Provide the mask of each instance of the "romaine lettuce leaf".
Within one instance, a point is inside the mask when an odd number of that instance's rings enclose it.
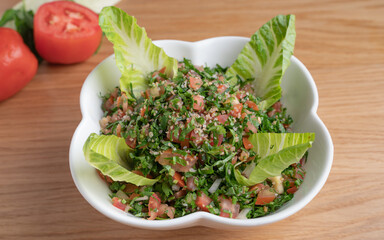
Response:
[[[251,135],[249,139],[253,146],[253,150],[259,155],[260,159],[257,165],[253,163],[248,165],[244,172],[248,173],[248,178],[242,175],[239,170],[235,170],[235,176],[237,181],[242,185],[251,186],[261,182],[270,177],[279,176],[283,170],[287,168],[290,165],[299,161],[308,149],[311,147],[315,137],[315,133],[257,133],[252,135]]]
[[[244,47],[236,60],[226,72],[226,76],[231,76],[234,84],[238,76],[244,81],[254,79],[252,83],[257,97],[261,97],[262,101],[258,107],[263,110],[271,106],[281,98],[281,90],[280,85],[282,77],[290,62],[290,58],[293,53],[296,35],[295,28],[295,15],[278,15],[264,25],[252,36],[250,41]]]
[[[131,84],[134,95],[138,96],[141,92],[147,88],[147,76],[152,72],[166,67],[165,72],[167,76],[172,78],[177,72],[177,60],[166,55],[163,49],[160,48],[153,44],[151,40],[147,36],[145,29],[138,26],[134,17],[130,16],[122,10],[113,6],[103,8],[99,16],[99,24],[109,41],[113,43],[116,61],[118,67],[122,75],[120,79],[120,86],[121,90],[127,93],[130,93],[129,88]]]
[[[153,185],[158,179],[151,179],[141,176],[129,171],[133,164],[128,157],[128,153],[132,150],[126,144],[124,139],[113,135],[99,135],[92,133],[88,138],[85,143],[83,147],[83,151],[86,159],[91,165],[97,169],[103,174],[110,177],[115,181],[121,181],[128,182],[134,184],[138,186],[147,185]]]

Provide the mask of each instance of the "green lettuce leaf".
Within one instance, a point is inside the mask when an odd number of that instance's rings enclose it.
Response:
[[[281,90],[280,85],[282,77],[290,62],[290,58],[293,53],[296,35],[295,28],[295,15],[278,15],[264,25],[252,36],[250,41],[244,47],[236,60],[226,73],[227,76],[232,76],[233,81],[236,81],[238,75],[244,82],[250,79],[254,79],[252,83],[257,97],[261,97],[262,101],[258,107],[263,110],[271,106],[281,98]]]
[[[127,93],[130,93],[129,87],[132,83],[132,89],[135,96],[139,96],[140,92],[147,88],[147,78],[150,73],[154,71],[159,70],[165,67],[165,74],[171,78],[177,73],[177,60],[166,55],[163,49],[160,48],[153,44],[151,40],[147,36],[145,29],[138,26],[134,17],[130,16],[122,10],[113,6],[103,8],[99,16],[99,24],[109,41],[113,43],[116,61],[118,67],[122,75],[120,79],[120,86],[121,90]]]
[[[257,165],[253,162],[247,166],[244,171],[245,175],[249,175],[248,178],[242,175],[239,170],[235,169],[235,176],[238,182],[243,185],[250,186],[254,185],[263,181],[269,177],[279,176],[283,170],[293,163],[297,163],[311,146],[315,138],[315,133],[257,133],[252,135],[251,135],[249,139],[253,146],[253,150],[259,155],[260,159]]]
[[[83,151],[86,159],[91,165],[97,169],[103,174],[110,177],[115,181],[121,181],[128,182],[134,184],[138,186],[147,185],[153,185],[158,179],[151,179],[141,176],[129,171],[133,164],[131,160],[129,159],[128,154],[132,150],[126,144],[124,139],[113,135],[99,135],[92,133],[88,138],[85,143],[83,147]]]

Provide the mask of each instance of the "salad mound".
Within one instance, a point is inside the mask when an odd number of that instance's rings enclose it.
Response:
[[[114,206],[135,216],[151,220],[181,217],[197,211],[204,211],[227,218],[256,218],[275,211],[292,198],[304,179],[305,173],[302,167],[307,158],[307,151],[314,140],[314,133],[292,133],[290,126],[293,121],[280,101],[281,95],[280,82],[293,51],[294,39],[294,15],[278,16],[263,26],[252,37],[231,67],[217,66],[213,68],[195,65],[186,58],[180,62],[168,56],[147,37],[144,29],[138,26],[135,19],[116,7],[106,7],[100,13],[100,25],[108,38],[114,45],[117,65],[121,71],[120,86],[102,97],[102,108],[105,114],[100,121],[100,136],[94,133],[89,136],[83,148],[86,160],[93,166],[112,191],[110,197]]]

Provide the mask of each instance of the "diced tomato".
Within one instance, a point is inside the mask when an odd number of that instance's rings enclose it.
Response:
[[[165,217],[167,216],[172,219],[174,218],[175,208],[173,207],[171,207],[166,204],[161,204],[159,207],[158,212],[158,216]]]
[[[237,92],[236,96],[239,100],[243,99],[246,95],[247,94],[243,91],[238,91],[240,92]]]
[[[275,105],[274,103],[272,107],[277,111],[275,112],[281,112],[281,109],[282,105],[280,101],[278,102],[275,103]]]
[[[133,149],[136,148],[136,138],[131,138],[133,137],[128,136],[125,141],[128,146]]]
[[[220,203],[219,202],[221,213],[220,211],[220,216],[230,218],[235,218],[238,216],[240,208],[240,205],[238,204],[233,204],[231,199],[229,198],[225,198],[222,196],[221,195],[218,199]]]
[[[271,202],[275,199],[275,193],[271,192],[269,187],[266,187],[266,188],[259,192],[256,200],[255,205],[263,205],[267,204]]]
[[[108,183],[113,183],[114,181],[108,176],[103,175],[100,171],[96,169],[97,172],[101,179]]]
[[[174,195],[176,199],[180,198],[186,195],[187,191],[184,189],[182,190],[181,190],[175,193]]]
[[[190,144],[189,141],[190,143],[190,138],[191,132],[187,134],[187,137],[186,135],[183,141],[180,141],[180,143],[181,149],[188,148],[189,148]]]
[[[132,170],[132,172],[138,175],[143,176],[147,178],[153,179],[153,178],[150,174],[144,175],[142,171],[138,170]]]
[[[260,192],[261,190],[265,188],[265,185],[261,184],[263,183],[259,183],[255,185],[250,187],[248,191],[256,191],[256,193]]]
[[[306,158],[304,157],[303,156],[300,160],[300,165],[303,166],[305,164]]]
[[[127,205],[122,203],[120,199],[118,197],[113,197],[112,200],[113,207],[114,206],[124,211],[125,210]]]
[[[133,193],[136,189],[140,188],[139,187],[131,183],[127,183],[126,182],[125,187],[123,191],[128,194],[129,194]]]
[[[225,123],[227,120],[229,116],[225,114],[221,114],[223,115],[219,115],[218,114],[217,119],[220,123],[225,124]]]
[[[284,182],[288,181],[289,185],[289,187],[291,187],[295,186],[295,181],[293,179],[289,178],[288,178],[284,180]]]
[[[287,193],[292,194],[294,193],[299,189],[295,186],[292,187],[288,189],[287,188]]]
[[[200,77],[194,77],[190,76],[189,79],[189,87],[192,89],[197,90],[201,87],[203,83]]]
[[[114,107],[114,99],[111,95],[105,102],[104,105],[104,109],[107,111],[109,111],[113,109]]]
[[[286,130],[287,129],[291,126],[288,124],[283,124],[283,126]]]
[[[132,193],[130,194],[128,199],[130,200],[134,200],[133,199],[140,196],[140,194],[136,193]]]
[[[242,115],[241,114],[243,108],[243,104],[240,103],[235,105],[234,104],[233,108],[229,114],[234,117],[238,118]]]
[[[212,201],[213,200],[204,193],[203,192],[199,192],[197,195],[195,202],[198,207],[203,211],[209,212],[208,208],[207,207]]]
[[[204,143],[204,139],[203,138],[199,133],[200,131],[197,129],[195,129],[191,131],[190,135],[190,139],[195,145],[199,146],[203,144]]]
[[[218,85],[217,90],[217,92],[221,94],[222,93],[224,93],[227,88],[227,86],[223,84],[219,84],[221,85]]]
[[[121,137],[121,130],[122,128],[120,124],[118,124],[116,128],[116,135],[119,137]]]
[[[219,134],[217,138],[217,146],[220,146],[222,143],[224,136],[221,134]],[[210,142],[210,145],[213,146],[214,146],[214,139],[212,138]]]
[[[259,110],[257,104],[251,101],[247,100],[246,103],[248,106],[249,107],[256,111],[258,111]]]
[[[161,200],[156,193],[153,193],[151,197],[149,199],[148,208],[150,216],[149,220],[151,220],[155,219],[158,215],[158,211],[161,204]]]
[[[159,81],[164,80],[163,78],[159,76],[159,73],[165,74],[164,73],[166,69],[166,67],[164,67],[158,71],[156,71],[152,74],[152,78],[157,78],[155,79]]]
[[[247,132],[257,133],[257,128],[253,125],[251,121],[248,121],[247,123],[247,127],[245,128],[245,132],[249,133]]]
[[[169,205],[166,211],[167,216],[171,219],[175,218],[174,217],[175,212],[175,208],[170,206]]]
[[[270,117],[271,117],[276,114],[277,111],[278,113],[281,112],[281,108],[282,106],[281,102],[277,102],[272,106],[273,108],[273,110],[272,110],[266,114]]]
[[[165,73],[166,67],[165,66],[158,71],[163,74]]]
[[[149,211],[158,211],[156,210],[160,207],[161,201],[162,200],[158,197],[156,193],[153,193],[152,196],[149,197],[148,208]]]
[[[254,147],[253,146],[252,144],[247,137],[243,137],[243,142],[244,148],[248,150]]]
[[[189,154],[187,156],[183,156],[180,154],[174,153],[173,154],[172,149],[166,149],[168,150],[164,151],[161,155],[157,156],[155,160],[161,164],[162,165],[170,165],[172,168],[173,169],[178,172],[188,172],[195,164],[197,160],[197,157],[194,156]],[[176,156],[182,158],[186,161],[186,165],[184,166],[178,163],[174,164],[171,164],[170,159],[171,159]]]
[[[302,176],[305,176],[305,172],[301,170],[298,168],[296,170],[295,177],[296,179],[300,179],[302,180],[305,178]]]
[[[204,98],[200,95],[194,95],[193,98],[193,109],[197,111],[203,111],[204,109]]]
[[[180,173],[176,172],[175,173],[172,177],[173,177],[173,180],[177,181],[177,185],[181,186],[179,187],[184,187],[185,185],[185,181],[182,179],[182,175]]]
[[[143,106],[140,110],[140,116],[143,117],[144,117],[146,110],[145,106],[144,108]]]

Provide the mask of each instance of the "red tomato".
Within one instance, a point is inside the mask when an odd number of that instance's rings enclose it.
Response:
[[[295,186],[292,187],[288,189],[287,188],[287,193],[292,194],[294,193],[299,189]]]
[[[251,121],[248,121],[247,123],[247,127],[245,128],[245,132],[249,133],[247,132],[257,133],[257,128],[253,125]]]
[[[97,49],[100,43],[102,35],[102,31],[98,23],[98,15],[91,10],[79,4],[69,1],[55,1],[41,5],[34,17],[34,36],[36,49],[43,58],[49,62],[55,63],[70,64],[84,61],[90,57]]]
[[[197,196],[195,201],[196,205],[200,208],[200,210],[204,211],[209,212],[209,211],[207,207],[212,201],[212,199],[202,192],[200,192]],[[199,195],[200,193],[200,197]]]
[[[246,95],[247,94],[243,91],[238,91],[240,92],[237,92],[236,96],[239,100],[243,99]]]
[[[161,203],[161,199],[158,197],[156,193],[153,193],[151,197],[149,199],[148,207],[149,211],[156,211],[156,209],[158,209]]]
[[[114,206],[124,211],[127,205],[123,204],[119,198],[115,197],[114,198],[113,196],[112,201],[113,206]]]
[[[219,199],[218,197],[221,213],[220,211],[220,216],[228,218],[235,218],[238,216],[240,208],[240,205],[238,204],[233,204],[231,199],[229,198],[224,198],[223,196],[219,196]]]
[[[225,124],[225,123],[227,120],[229,116],[225,114],[221,115],[219,115],[218,114],[217,119],[220,123]]]
[[[173,176],[173,180],[176,180],[177,181],[177,185],[181,186],[179,187],[183,187],[185,186],[185,182],[182,178],[182,175],[180,173],[176,172],[175,173]]]
[[[222,84],[220,84],[219,86],[218,84],[217,91],[219,93],[224,93],[227,88],[227,86]]]
[[[156,193],[153,193],[151,197],[149,199],[148,208],[150,217],[149,220],[151,220],[155,219],[158,215],[159,208],[161,204],[161,200],[157,195]]]
[[[37,59],[29,49],[24,43],[22,37],[15,30],[8,28],[0,28],[0,98],[0,102],[12,96],[22,89],[33,77],[36,74],[38,63]]]
[[[247,100],[246,103],[248,106],[249,107],[256,111],[258,111],[259,110],[257,104],[251,101]]]
[[[131,138],[133,137],[128,136],[125,141],[128,146],[133,149],[136,148],[136,138]]]
[[[252,148],[253,148],[253,146],[251,142],[250,142],[248,138],[244,137],[243,138],[243,142],[244,148],[248,150]]]
[[[193,77],[189,77],[189,83],[190,81],[189,85],[191,89],[197,90],[201,87],[203,83],[201,79],[202,78],[196,77],[198,78]]]
[[[217,138],[217,142],[218,140],[217,145],[218,146],[220,146],[223,140],[224,136],[221,134],[219,134]],[[210,142],[210,145],[213,146],[214,146],[215,143],[213,137]]]
[[[242,115],[241,114],[243,108],[243,104],[240,103],[235,105],[234,104],[233,109],[229,114],[234,117],[237,118],[238,118]]]
[[[97,172],[101,179],[108,183],[113,183],[114,182],[109,176],[103,175],[100,171],[96,169]]]
[[[144,117],[146,110],[145,106],[144,108],[143,106],[140,110],[140,116],[143,117]]]
[[[255,185],[250,187],[248,191],[256,191],[256,193],[260,192],[261,190],[265,188],[265,186],[261,183],[259,183]]]
[[[269,187],[266,187],[266,188],[259,192],[256,200],[255,205],[264,205],[271,202],[275,199],[275,193],[271,192]]]
[[[198,95],[194,95],[193,98],[194,103],[193,104],[193,109],[197,111],[203,111],[204,109],[204,100],[202,96]]]
[[[173,153],[172,149],[168,149],[158,156],[154,159],[162,165],[170,165],[175,171],[180,172],[188,172],[195,164],[197,160],[198,159],[194,156],[189,154],[185,156],[180,155],[182,154]],[[182,158],[186,161],[186,165],[184,166],[178,163],[174,164],[171,164],[170,159],[171,159],[176,156]]]
[[[190,139],[195,145],[199,146],[203,144],[204,143],[204,139],[201,135],[200,133],[203,132],[196,129],[193,130],[192,130],[190,135]]]

